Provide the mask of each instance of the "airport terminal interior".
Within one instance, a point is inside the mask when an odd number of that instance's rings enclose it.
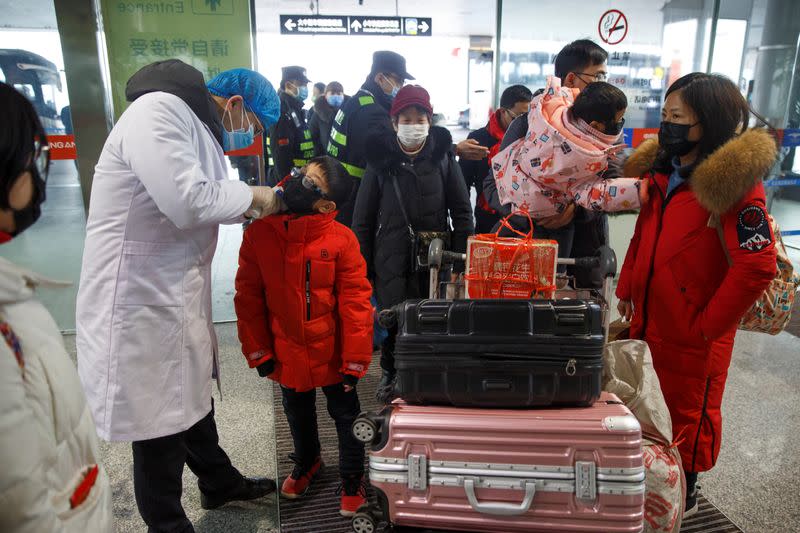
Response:
[[[71,283],[66,288],[43,288],[37,293],[62,332],[66,348],[75,359],[75,312],[93,170],[110,129],[126,107],[124,91],[127,78],[150,62],[177,57],[197,67],[207,80],[228,69],[242,67],[259,71],[278,89],[282,66],[301,65],[312,83],[340,81],[347,95],[355,94],[369,72],[373,51],[392,50],[405,56],[408,71],[429,91],[436,124],[447,127],[456,143],[486,123],[506,88],[519,83],[535,92],[554,72],[553,61],[560,48],[576,39],[591,39],[608,51],[608,82],[622,89],[629,100],[622,138],[633,149],[646,138],[657,136],[665,93],[670,84],[689,72],[722,73],[734,82],[752,108],[768,120],[780,145],[778,159],[766,177],[768,208],[783,233],[782,238],[795,269],[800,268],[800,133],[800,2],[791,0],[82,0],[0,0],[0,80],[12,84],[33,103],[50,139],[51,167],[41,221],[0,250],[2,257],[50,278]],[[716,468],[698,477],[702,498],[699,515],[683,524],[685,533],[721,532],[786,533],[800,529],[800,306],[787,329],[777,335],[738,331],[724,396],[722,444]],[[278,386],[247,367],[237,334],[233,297],[243,227],[240,223],[221,226],[213,264],[212,317],[218,338],[221,387],[213,390],[220,443],[243,474],[281,479],[291,470],[291,444]],[[303,532],[328,533],[352,531],[350,521],[338,515],[335,478],[324,475],[305,498],[287,503],[276,495],[207,512],[200,507],[196,477],[186,468],[182,503],[197,532]],[[134,502],[131,444],[101,441],[102,459],[111,479],[115,527],[118,532],[147,531]],[[634,230],[636,212],[610,215],[610,243],[621,265]],[[318,406],[325,461],[336,464],[336,435],[318,394]],[[377,352],[369,373],[358,386],[363,408],[377,409],[372,392],[380,374]],[[237,170],[229,164],[229,179],[239,180]],[[616,300],[607,305],[617,319]]]

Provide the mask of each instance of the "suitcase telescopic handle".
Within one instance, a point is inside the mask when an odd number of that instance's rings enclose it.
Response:
[[[524,514],[529,511],[535,495],[536,487],[535,482],[525,482],[525,496],[521,504],[517,505],[503,502],[479,502],[476,496],[474,483],[474,479],[464,479],[464,485],[465,493],[470,504],[475,511],[479,513],[502,516],[514,516]]]

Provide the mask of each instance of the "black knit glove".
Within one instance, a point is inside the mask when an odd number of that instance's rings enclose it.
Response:
[[[355,376],[348,374],[344,374],[343,377],[343,384],[355,388],[359,380],[359,378]]]
[[[273,373],[275,369],[275,363],[274,359],[270,359],[257,366],[256,368],[260,377],[266,377]]]

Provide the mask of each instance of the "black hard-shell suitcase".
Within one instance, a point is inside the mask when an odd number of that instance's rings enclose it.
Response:
[[[395,364],[397,371],[396,396],[410,403],[438,404],[470,407],[501,407],[590,406],[599,398],[601,390],[602,360],[604,333],[601,307],[597,302],[578,300],[426,300],[405,302],[395,308],[398,330],[395,351]]]

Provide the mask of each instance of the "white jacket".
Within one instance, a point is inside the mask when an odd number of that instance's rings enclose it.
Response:
[[[101,464],[94,485],[83,503],[72,509],[69,500],[89,467],[99,463],[98,444],[94,425],[74,365],[65,350],[61,335],[50,315],[34,297],[35,286],[48,284],[45,280],[0,258],[0,319],[8,324],[19,341],[24,361],[24,370],[18,365],[15,353],[0,335],[0,466],[0,531],[10,533],[75,532],[109,532],[113,530],[111,494],[108,477]]]
[[[210,412],[212,371],[216,366],[217,342],[211,318],[211,262],[215,252],[219,224],[239,222],[253,200],[249,186],[229,179],[222,149],[209,131],[180,97],[157,91],[140,97],[130,105],[109,135],[95,171],[88,218],[77,309],[78,370],[101,438],[134,442],[183,432]]]

